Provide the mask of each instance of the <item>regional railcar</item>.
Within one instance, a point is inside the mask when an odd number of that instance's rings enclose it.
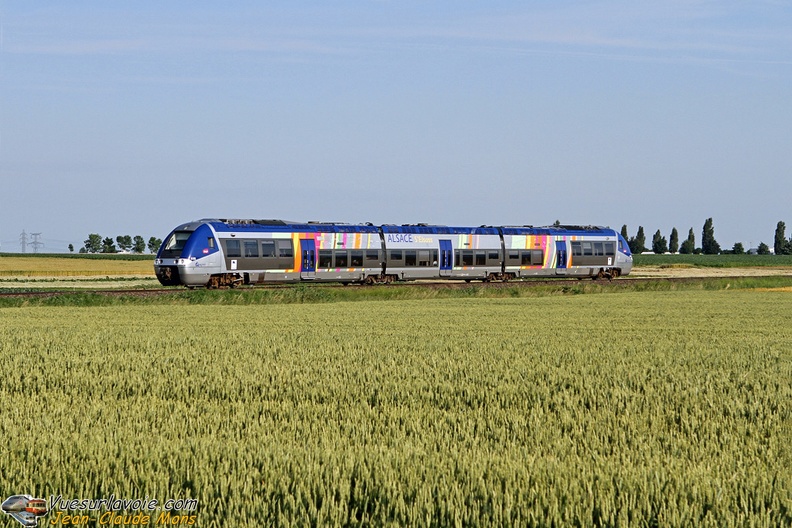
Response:
[[[442,279],[457,280],[507,280],[546,276],[615,277],[629,273],[632,267],[632,256],[625,240],[612,229],[590,226],[517,227],[503,226],[457,227],[424,225],[388,225],[325,223],[318,222],[298,223],[279,220],[205,219],[180,225],[166,237],[156,256],[155,272],[162,285],[221,287],[270,282],[327,281],[349,283],[386,283],[398,280]]]

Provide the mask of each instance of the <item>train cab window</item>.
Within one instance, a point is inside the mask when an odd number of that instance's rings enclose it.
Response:
[[[379,261],[379,251],[375,250],[368,250],[365,255],[366,261],[370,264]]]
[[[544,250],[531,250],[531,261],[532,265],[543,265],[544,261]]]
[[[363,250],[352,250],[350,253],[350,263],[351,267],[363,267]]]
[[[208,237],[207,243],[209,248],[215,248],[215,239],[212,237]]]
[[[586,256],[591,256],[593,255],[593,251],[592,242],[584,242],[582,243],[583,251],[583,255]]]
[[[243,242],[244,252],[244,256],[246,257],[259,258],[258,248],[258,244],[256,240],[245,240]]]
[[[405,266],[417,266],[417,252],[414,250],[405,250]]]
[[[241,257],[242,253],[241,252],[241,245],[239,240],[226,240],[226,256],[230,258]]]
[[[272,258],[276,256],[276,248],[274,240],[265,240],[261,242],[262,257],[268,258]]]
[[[276,244],[278,251],[278,256],[282,258],[294,258],[293,244],[291,240],[276,240]]]
[[[335,268],[344,268],[348,267],[348,256],[347,251],[343,250],[339,251],[338,250],[334,252],[335,260]]]
[[[605,255],[608,256],[614,256],[615,254],[615,246],[614,242],[605,242],[604,247],[605,245]]]
[[[476,251],[475,254],[475,262],[477,266],[482,266],[486,265],[486,252],[484,251]]]
[[[162,252],[162,257],[169,258],[173,258],[181,256],[182,251],[187,241],[192,233],[184,231],[177,231],[170,236],[166,242]]]
[[[604,243],[602,242],[595,242],[593,243],[594,247],[594,255],[597,256],[602,256],[605,254],[604,249]]]

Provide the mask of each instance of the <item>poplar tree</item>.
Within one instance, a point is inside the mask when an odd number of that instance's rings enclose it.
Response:
[[[679,250],[679,237],[677,229],[674,227],[671,233],[669,243],[669,251],[672,253],[677,253]]]
[[[679,251],[682,254],[693,254],[695,250],[695,237],[694,232],[691,226],[688,237],[682,244]]]
[[[785,224],[783,221],[779,221],[776,228],[775,234],[774,247],[774,251],[776,255],[786,255],[791,253],[792,248],[792,244],[786,240],[785,235]]]
[[[714,236],[713,218],[708,218],[705,222],[703,229],[702,240],[702,253],[712,255],[721,253],[721,249]]]
[[[663,254],[668,251],[668,247],[666,239],[661,234],[659,228],[653,236],[652,247],[652,251],[656,254]]]

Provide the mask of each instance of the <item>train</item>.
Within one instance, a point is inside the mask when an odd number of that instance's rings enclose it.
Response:
[[[199,219],[179,225],[166,236],[155,257],[154,270],[161,285],[216,288],[275,282],[329,282],[374,284],[419,280],[505,281],[539,277],[613,278],[629,274],[632,268],[632,257],[627,241],[617,232],[607,227],[579,225],[454,227],[422,224],[350,224],[331,222],[292,222],[280,220],[227,219]]]

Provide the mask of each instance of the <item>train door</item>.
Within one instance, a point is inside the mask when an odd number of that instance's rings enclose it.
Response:
[[[315,279],[316,265],[315,239],[300,239],[301,259],[301,263],[300,278],[306,280]]]
[[[440,260],[439,264],[440,274],[441,277],[447,277],[451,275],[453,264],[453,250],[451,240],[439,240],[440,248]]]
[[[567,272],[567,244],[565,240],[556,241],[556,275],[565,275]]]

